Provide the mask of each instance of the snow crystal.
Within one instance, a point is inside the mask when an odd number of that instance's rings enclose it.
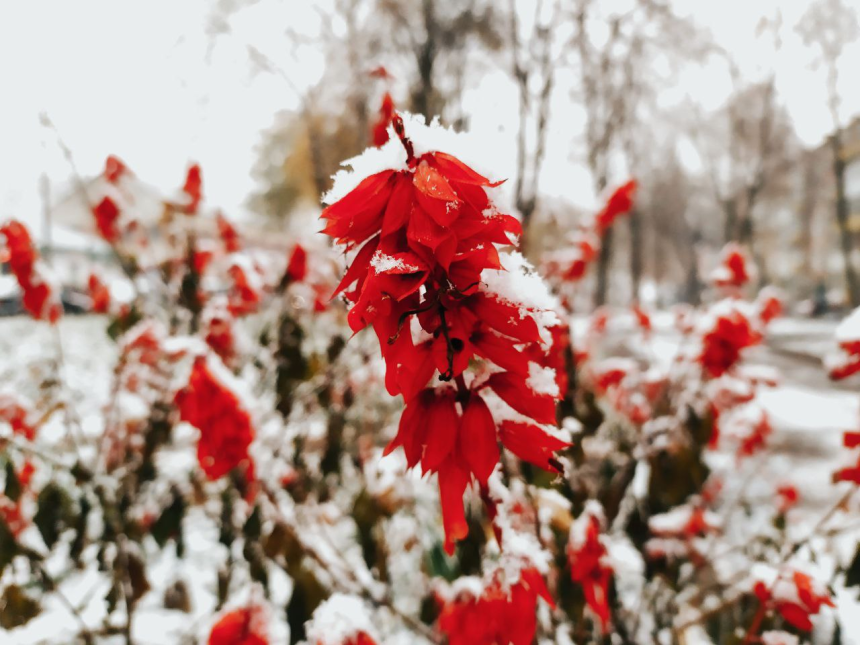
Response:
[[[372,258],[370,263],[377,274],[382,274],[394,272],[399,273],[415,273],[421,270],[417,265],[407,263],[401,258],[396,258],[381,251],[377,250]]]

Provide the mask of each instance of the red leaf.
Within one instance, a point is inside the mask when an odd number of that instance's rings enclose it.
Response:
[[[540,336],[537,325],[531,316],[522,312],[519,306],[502,301],[494,296],[484,293],[477,293],[467,299],[467,305],[477,317],[499,332],[523,342],[540,342]]]
[[[493,183],[483,176],[478,173],[455,157],[442,152],[434,152],[432,158],[434,163],[442,175],[450,181],[454,181],[481,186],[487,186],[494,187],[502,184],[505,180]]]
[[[380,238],[377,236],[367,242],[358,252],[331,297],[333,299],[345,289],[350,286],[357,280],[363,280],[369,268],[371,259],[376,251],[379,244]]]
[[[505,372],[493,374],[488,381],[488,385],[507,403],[515,410],[541,424],[556,424],[555,401],[551,396],[536,394],[526,383],[525,378]]]
[[[424,472],[435,472],[448,457],[456,443],[460,420],[457,414],[454,395],[452,391],[447,391],[437,394],[428,412],[428,429],[426,437],[426,444],[422,460],[422,467]]]
[[[381,234],[386,236],[397,231],[406,226],[414,201],[414,190],[411,177],[405,173],[400,173],[396,176],[394,187],[384,213]]]
[[[443,522],[445,530],[445,550],[449,555],[453,555],[455,542],[468,536],[469,531],[464,512],[462,498],[469,481],[469,476],[465,469],[461,468],[454,460],[449,459],[442,467],[439,472],[440,503],[442,508]]]
[[[470,340],[476,351],[481,357],[508,371],[526,376],[528,372],[528,358],[514,347],[510,340],[502,337],[490,330],[482,330],[472,336]]]
[[[559,472],[558,467],[553,464],[554,452],[568,447],[571,445],[548,434],[542,429],[531,424],[508,421],[503,421],[499,428],[499,436],[503,445],[521,459],[548,471]]]
[[[300,245],[296,244],[290,257],[286,270],[286,274],[291,282],[301,282],[307,276],[307,254],[304,248]]]
[[[496,428],[494,420],[486,403],[477,393],[473,393],[464,408],[458,442],[458,452],[466,462],[478,481],[485,485],[499,460],[499,450],[496,435]]]

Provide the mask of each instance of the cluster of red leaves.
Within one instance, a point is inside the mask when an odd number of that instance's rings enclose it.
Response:
[[[572,240],[573,252],[572,257],[569,249],[565,249],[555,258],[549,260],[544,267],[547,274],[557,276],[567,282],[577,282],[584,277],[589,266],[599,255],[602,237],[618,218],[630,212],[633,208],[637,182],[631,179],[612,192],[603,208],[597,214],[590,228],[578,231]]]
[[[777,499],[777,509],[780,514],[784,514],[799,503],[800,497],[797,487],[792,484],[786,483],[778,486],[776,491]]]
[[[610,196],[605,206],[597,215],[595,219],[595,228],[600,234],[611,227],[619,216],[629,213],[633,208],[635,192],[637,188],[637,182],[634,180],[630,180],[615,190]]]
[[[236,354],[234,326],[234,319],[225,303],[218,299],[213,299],[204,310],[202,325],[204,339],[207,344],[222,360],[228,367],[236,360]]]
[[[224,614],[212,628],[208,641],[208,645],[269,645],[265,615],[265,610],[260,606],[253,606],[245,608],[234,610]]]
[[[307,252],[300,244],[296,244],[293,249],[287,264],[285,275],[287,280],[291,282],[303,282],[307,276],[308,268]]]
[[[112,184],[118,184],[121,178],[131,174],[124,162],[114,155],[109,155],[106,160],[103,175],[108,182]]]
[[[15,395],[3,392],[0,396],[0,422],[8,423],[14,434],[20,435],[31,442],[35,437],[36,431],[36,424],[30,407]]]
[[[223,243],[225,250],[229,253],[237,252],[242,249],[241,239],[239,233],[229,220],[219,211],[216,219],[219,235]]]
[[[567,551],[572,582],[581,586],[587,605],[599,620],[604,634],[609,633],[611,616],[609,602],[609,589],[614,572],[609,563],[607,550],[600,538],[602,519],[602,514],[587,507],[583,513],[572,525]]]
[[[506,586],[498,573],[484,588],[480,596],[476,598],[471,592],[463,591],[450,601],[443,601],[438,622],[438,629],[447,636],[447,645],[497,645],[503,643],[513,645],[530,645],[534,640],[536,628],[536,609],[538,598],[543,598],[549,605],[554,607],[553,601],[538,570],[534,568],[521,569],[519,581]]]
[[[263,299],[262,287],[256,267],[235,261],[230,265],[227,272],[232,282],[228,297],[228,307],[231,314],[236,317],[255,313]]]
[[[110,292],[107,286],[95,273],[91,273],[88,279],[88,290],[91,301],[91,311],[94,313],[106,313],[109,311],[111,300]]]
[[[199,164],[192,164],[187,171],[186,178],[182,190],[187,197],[187,201],[182,210],[187,214],[194,214],[198,211],[199,204],[202,199],[202,173]]]
[[[22,466],[15,474],[20,486],[17,498],[13,499],[7,497],[5,493],[0,492],[0,518],[11,532],[13,536],[18,537],[29,524],[32,520],[23,513],[23,502],[30,493],[30,482],[35,469],[33,464],[26,460]]]
[[[734,243],[729,243],[722,249],[719,265],[711,272],[710,279],[715,286],[724,289],[737,289],[747,284],[751,276],[747,258],[740,246]]]
[[[92,208],[92,212],[95,219],[97,229],[102,238],[110,244],[115,244],[120,238],[119,220],[120,216],[120,209],[111,197],[105,195],[100,202]]]
[[[396,436],[385,452],[403,446],[410,468],[420,463],[424,472],[438,472],[448,552],[468,531],[461,499],[473,475],[484,486],[499,456],[497,439],[520,457],[546,469],[559,469],[552,453],[567,444],[547,434],[538,424],[555,424],[555,397],[537,392],[527,385],[531,361],[545,366],[555,358],[542,349],[540,332],[531,312],[479,288],[482,270],[502,270],[496,245],[508,245],[521,230],[517,219],[497,212],[484,189],[496,185],[447,153],[432,152],[416,158],[399,114],[392,121],[407,153],[408,169],[382,171],[364,179],[353,191],[325,209],[321,216],[328,221],[324,232],[350,249],[362,245],[334,294],[345,292],[345,297],[354,304],[347,319],[354,332],[371,325],[377,334],[386,364],[386,387],[391,395],[402,394],[407,405]],[[479,390],[490,387],[509,406],[535,423],[496,422]],[[462,374],[476,355],[503,369],[479,384],[466,385]],[[457,387],[424,388],[437,369],[443,382],[455,381]],[[415,342],[412,331],[413,315],[426,339]]]
[[[603,396],[613,409],[632,423],[642,425],[652,417],[653,409],[666,387],[666,377],[659,372],[651,371],[643,372],[634,361],[622,359],[607,359],[587,368],[586,374],[593,383],[596,394]]]
[[[738,446],[737,453],[738,457],[748,457],[753,455],[763,448],[766,444],[768,439],[773,432],[773,428],[769,416],[765,410],[761,410],[761,412],[755,420],[744,425],[747,426],[740,429],[744,430]]]
[[[804,631],[811,631],[813,626],[809,616],[818,614],[822,606],[835,607],[834,603],[825,590],[821,590],[811,577],[799,571],[792,571],[791,582],[781,577],[770,587],[761,581],[757,581],[754,587],[754,592],[763,607],[767,609],[774,609],[780,613],[784,620],[797,629]]]
[[[718,378],[727,372],[739,361],[742,350],[757,344],[762,340],[761,334],[755,327],[752,321],[741,311],[736,306],[725,311],[721,311],[716,314],[708,329],[702,336],[702,349],[698,360],[707,375],[713,378]]]
[[[40,264],[38,252],[32,242],[28,229],[19,221],[11,220],[0,227],[0,232],[5,238],[9,253],[10,268],[23,292],[22,299],[23,308],[34,318],[54,323],[58,320],[62,312],[59,294],[55,293],[46,277],[44,266]]]
[[[395,111],[395,105],[390,93],[386,92],[383,96],[377,119],[372,128],[372,142],[374,146],[381,146],[388,142],[390,137],[388,129],[392,122]]]
[[[860,484],[860,453],[857,457],[857,462],[855,466],[843,468],[836,472],[834,477],[838,481],[848,481],[856,484]],[[860,447],[860,431],[849,431],[844,433],[843,438],[843,443],[846,448],[853,449]]]
[[[677,507],[666,513],[655,515],[649,519],[649,530],[653,537],[646,542],[645,549],[649,559],[662,559],[685,558],[697,565],[704,563],[705,559],[696,544],[696,540],[709,534],[719,533],[720,527],[717,518],[699,503],[686,505]]]
[[[248,454],[248,448],[255,434],[249,413],[245,410],[237,396],[212,370],[205,357],[199,357],[194,361],[188,385],[176,394],[176,404],[182,419],[201,431],[198,443],[198,462],[209,479],[218,479],[240,465],[247,467],[246,476],[251,479],[253,464]]]

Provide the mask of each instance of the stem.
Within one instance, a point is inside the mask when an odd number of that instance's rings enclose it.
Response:
[[[743,645],[749,645],[754,642],[755,637],[756,638],[761,627],[761,624],[767,612],[767,607],[766,603],[759,601],[759,608],[754,616],[749,628],[743,641]]]
[[[405,127],[401,116],[396,112],[393,117],[392,122],[394,129],[406,151],[407,157],[407,164],[409,168],[414,168],[417,163],[414,153],[414,149],[411,141],[405,134]]]

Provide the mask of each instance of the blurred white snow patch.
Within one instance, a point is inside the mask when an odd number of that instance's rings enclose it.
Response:
[[[858,404],[856,394],[835,390],[827,391],[787,385],[783,385],[776,388],[759,391],[758,400],[768,413],[773,423],[782,432],[796,430],[814,430],[820,432],[824,429],[839,430],[855,426],[858,413]],[[841,440],[841,435],[834,434],[834,441]],[[827,434],[823,431],[822,438]]]
[[[380,640],[376,633],[371,617],[370,609],[362,599],[356,596],[340,593],[336,593],[317,608],[307,628],[307,635],[309,641],[318,645],[339,645],[347,641],[352,637],[362,632],[377,641]]]
[[[783,631],[771,631],[762,632],[761,637],[762,645],[799,645],[799,641],[798,637],[787,632]]]
[[[860,341],[860,308],[857,308],[837,325],[835,332],[835,339],[839,344],[850,343]]]

